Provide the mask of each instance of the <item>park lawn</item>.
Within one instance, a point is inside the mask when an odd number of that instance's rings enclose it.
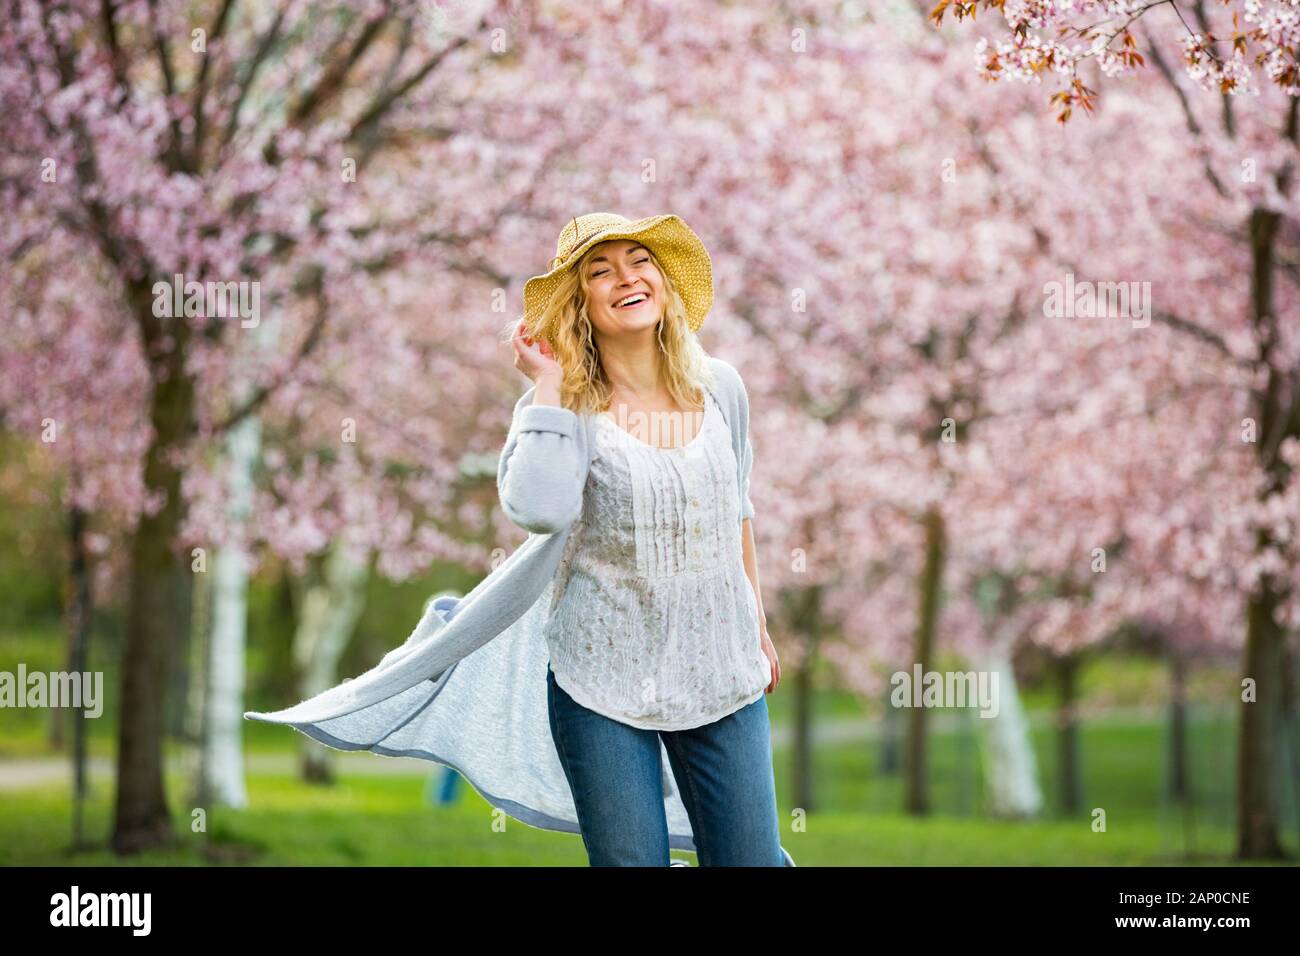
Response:
[[[308,787],[287,775],[251,775],[249,810],[220,810],[208,818],[208,835],[189,832],[190,811],[174,807],[179,846],[121,861],[103,848],[69,855],[69,796],[58,787],[5,795],[0,827],[0,863],[7,865],[205,865],[213,862],[244,865],[397,866],[583,866],[586,860],[579,836],[539,830],[499,815],[475,793],[463,788],[461,800],[449,807],[432,807],[423,800],[424,777],[355,776],[331,788]],[[1154,865],[1185,862],[1166,846],[1156,823],[1140,822],[1093,834],[1087,825],[1056,821],[1013,823],[942,817],[915,819],[898,814],[834,813],[809,815],[803,832],[785,832],[783,844],[800,866],[919,865]],[[87,831],[102,841],[110,823],[111,795],[100,788],[86,807]],[[1203,852],[1215,848],[1226,856],[1232,846],[1229,832],[1202,833]],[[693,853],[673,853],[694,863]],[[1197,862],[1229,863],[1227,858]]]
[[[1133,818],[1151,822],[1179,817],[1182,808],[1168,795],[1168,728],[1164,720],[1093,718],[1080,722],[1078,762],[1082,781],[1082,818],[1087,825],[1094,808],[1104,810],[1111,827]],[[890,813],[903,806],[903,784],[900,772],[884,772],[881,740],[819,745],[813,756],[814,810]],[[1189,716],[1188,757],[1196,825],[1215,825],[1230,830],[1235,821],[1236,714],[1197,709]],[[985,815],[978,718],[970,717],[951,732],[936,731],[929,734],[927,755],[930,805],[937,813],[960,817]],[[1045,723],[1030,730],[1046,814],[1061,812],[1058,733]],[[790,757],[780,749],[774,757],[780,806],[794,802]],[[1295,803],[1289,790],[1280,808],[1285,832],[1296,833]]]
[[[989,821],[957,812],[964,803],[977,809],[978,763],[970,761],[970,743],[960,734],[936,734],[931,748],[932,816],[918,819],[899,813],[902,786],[897,775],[876,772],[880,742],[857,742],[820,748],[815,761],[818,806],[805,815],[790,805],[789,753],[782,747],[775,755],[785,846],[800,866],[915,865],[1084,865],[1113,866],[1232,862],[1231,774],[1211,786],[1207,774],[1220,770],[1207,753],[1231,742],[1231,728],[1212,723],[1194,728],[1199,807],[1192,860],[1184,858],[1186,832],[1175,806],[1160,799],[1162,725],[1093,722],[1085,727],[1083,741],[1085,811],[1068,820],[1055,814],[1050,757],[1054,740],[1050,733],[1034,734],[1048,803],[1046,818],[1032,822]],[[513,866],[586,865],[580,837],[536,829],[498,813],[462,780],[459,799],[452,806],[432,807],[424,795],[436,768],[428,775],[388,776],[345,773],[333,787],[308,786],[289,773],[249,773],[249,809],[213,811],[207,822],[208,836],[190,832],[191,810],[178,806],[186,780],[173,771],[167,780],[181,846],[128,861],[137,865],[202,865],[213,862],[259,865],[478,865]],[[7,865],[116,865],[122,863],[104,849],[65,857],[71,814],[67,791],[60,787],[0,795],[0,863]],[[108,832],[112,795],[100,777],[87,809],[87,831],[101,841]],[[1098,805],[1106,810],[1106,832],[1094,832],[1090,810]],[[693,853],[673,854],[694,862]],[[216,854],[205,856],[205,842]]]

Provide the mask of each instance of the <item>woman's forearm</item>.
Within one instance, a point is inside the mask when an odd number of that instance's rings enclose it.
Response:
[[[497,466],[498,495],[504,512],[517,526],[534,533],[551,534],[569,525],[580,515],[589,460],[576,434],[581,425],[576,413],[555,403],[536,400],[543,387],[538,383],[516,403],[509,433]]]
[[[744,569],[752,585],[756,602],[756,613],[761,633],[766,631],[766,619],[756,560],[756,552],[752,528],[752,522],[750,518],[746,518],[741,522],[742,530],[742,545]]]

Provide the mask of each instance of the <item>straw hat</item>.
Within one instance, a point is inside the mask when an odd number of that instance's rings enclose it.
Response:
[[[551,297],[559,285],[564,270],[574,265],[591,246],[601,242],[618,239],[632,239],[642,243],[651,250],[674,284],[685,305],[690,329],[696,332],[701,326],[713,302],[711,260],[701,240],[680,217],[670,214],[652,216],[633,221],[617,214],[600,212],[576,217],[563,228],[557,241],[556,254],[547,273],[530,278],[525,284],[523,293],[525,326],[534,334],[549,339],[548,330],[537,329],[536,325]]]

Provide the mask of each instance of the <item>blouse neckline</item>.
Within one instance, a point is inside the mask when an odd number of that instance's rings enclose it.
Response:
[[[652,451],[668,453],[684,451],[693,447],[700,443],[707,424],[710,402],[713,398],[705,388],[705,406],[699,427],[691,440],[681,445],[664,447],[656,446],[642,440],[617,423],[616,419],[608,412],[601,412],[597,414],[630,440]]]

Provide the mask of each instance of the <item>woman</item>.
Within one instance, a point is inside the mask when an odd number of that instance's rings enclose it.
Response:
[[[407,639],[365,672],[282,711],[244,713],[246,718],[291,727],[332,748],[430,760],[457,770],[492,807],[491,833],[505,833],[504,816],[547,830],[584,833],[573,780],[594,781],[592,790],[579,783],[596,858],[665,862],[659,827],[666,816],[669,847],[696,851],[704,864],[754,858],[769,863],[776,824],[763,689],[774,689],[780,674],[768,641],[754,654],[763,630],[750,531],[748,401],[741,377],[728,362],[706,355],[702,376],[694,336],[711,304],[711,272],[704,248],[677,216],[658,216],[632,223],[622,217],[598,214],[574,220],[562,234],[550,272],[525,284],[525,325],[546,335],[546,345],[520,341],[519,368],[532,368],[539,379],[516,401],[496,480],[503,512],[530,536],[465,595],[435,595]],[[710,402],[683,451],[645,448],[644,455],[678,456],[674,474],[713,495],[693,495],[690,526],[667,522],[669,499],[652,496],[651,521],[672,538],[677,561],[685,541],[700,549],[685,568],[698,576],[702,561],[728,570],[710,579],[712,599],[671,613],[680,626],[727,617],[731,626],[743,619],[746,640],[723,634],[736,657],[735,669],[704,671],[738,679],[707,684],[707,696],[682,692],[693,685],[670,681],[656,691],[654,674],[566,666],[553,649],[565,649],[551,612],[572,615],[582,594],[601,594],[583,585],[611,525],[583,508],[606,498],[589,493],[622,457],[608,442],[625,434],[611,418],[561,406],[589,397],[649,398],[648,408],[667,408],[663,390],[642,389],[628,333],[647,327],[645,318],[611,311],[606,283],[634,275],[656,309],[655,338],[670,374],[659,380],[696,404],[706,390]],[[650,677],[639,716],[672,724],[688,709],[715,719],[710,726],[658,734],[661,802],[651,809],[646,744],[656,733],[614,721],[585,723],[586,714],[553,691],[552,659],[562,677],[596,674]],[[610,268],[616,280],[596,275],[598,325],[592,324],[585,294],[594,279],[571,270],[581,259],[600,272],[599,243],[624,252]],[[647,623],[639,617],[595,609],[592,616],[606,625],[605,639],[622,648],[625,627]],[[606,785],[636,766],[636,806],[624,815]],[[627,585],[656,584],[626,608],[662,608],[662,603],[638,603],[645,593],[662,595],[663,566],[656,560],[646,580],[625,574]],[[623,820],[636,853],[625,855],[617,833],[607,840],[613,820]],[[620,239],[640,241],[652,255],[629,257]],[[716,444],[720,411],[729,441],[726,451]],[[601,742],[620,738],[641,748],[604,747]],[[555,729],[572,750],[561,760]],[[644,487],[622,503],[647,503]],[[566,312],[580,288],[584,309]],[[700,453],[713,469],[687,463]],[[721,511],[730,512],[730,530],[718,523]],[[744,571],[736,569],[742,530]],[[584,360],[607,352],[609,363]],[[655,472],[639,465],[638,481]],[[642,544],[642,558],[660,556]],[[694,650],[717,648],[701,640]],[[569,597],[557,602],[562,582]]]
[[[660,755],[661,741],[690,819],[700,865],[785,866],[779,835],[765,694],[776,689],[781,671],[762,613],[747,495],[742,496],[729,428],[710,389],[713,374],[695,335],[712,301],[711,268],[701,240],[676,216],[657,216],[635,222],[609,214],[590,214],[565,226],[551,270],[525,286],[525,317],[512,330],[516,367],[534,381],[532,404],[595,417],[590,467],[580,502],[559,502],[577,513],[560,566],[544,631],[548,649],[547,698],[551,733],[573,796],[590,865],[668,865],[669,845]],[[542,442],[512,448],[512,466],[536,476],[548,447]],[[509,481],[503,485],[503,505],[510,514]]]

